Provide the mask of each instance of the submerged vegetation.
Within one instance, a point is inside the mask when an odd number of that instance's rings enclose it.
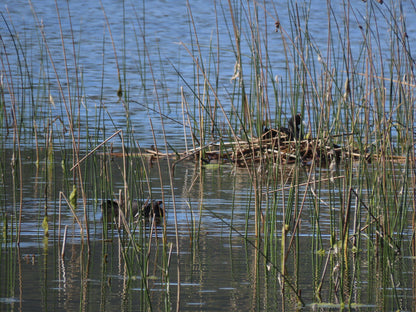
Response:
[[[42,9],[30,1],[27,13],[33,17],[32,32],[27,35],[11,11],[1,7],[0,154],[0,164],[1,268],[0,304],[20,305],[30,301],[19,288],[24,278],[21,261],[34,262],[38,254],[43,256],[41,283],[47,284],[48,266],[54,266],[61,290],[71,286],[65,278],[65,263],[77,258],[80,298],[77,308],[88,306],[88,280],[99,280],[101,310],[111,310],[111,280],[122,285],[116,304],[126,310],[178,310],[186,308],[186,284],[198,269],[189,267],[203,254],[208,258],[217,252],[206,247],[218,244],[217,233],[228,233],[229,261],[233,263],[233,246],[237,241],[245,247],[246,270],[250,272],[250,296],[234,306],[237,310],[250,306],[254,310],[291,310],[307,305],[320,309],[349,306],[354,309],[409,310],[413,305],[416,249],[415,86],[413,33],[416,25],[408,18],[416,13],[414,1],[329,1],[318,5],[309,1],[266,2],[228,0],[204,4],[215,18],[208,27],[197,20],[193,2],[175,10],[185,13],[180,23],[181,42],[175,42],[176,49],[167,51],[150,28],[149,12],[155,10],[145,0],[138,7],[125,1],[113,16],[102,2],[98,10],[102,17],[101,38],[96,29],[89,30],[75,20],[72,3],[56,4],[53,23]],[[203,191],[206,175],[215,175],[218,190],[227,175],[230,198],[217,202]],[[178,175],[190,168],[196,172],[191,182],[178,181]],[[102,223],[101,208],[123,221]],[[98,40],[88,53],[99,53],[85,57],[84,47],[90,37]],[[219,229],[204,230],[203,225],[209,217]],[[134,217],[140,209],[146,218],[158,217],[158,223]],[[292,116],[303,116],[304,123],[293,122]],[[244,203],[235,204],[242,192]],[[50,304],[45,293],[42,306]],[[33,252],[34,236],[39,244]],[[136,199],[148,201],[141,207]],[[242,280],[237,286],[247,289]],[[31,251],[22,251],[28,243]],[[155,294],[154,287],[164,290]],[[91,264],[100,263],[98,270]]]

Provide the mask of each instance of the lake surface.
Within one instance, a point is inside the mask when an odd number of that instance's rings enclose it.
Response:
[[[407,225],[391,235],[401,238],[400,251],[377,230],[366,232],[364,224],[382,222],[370,220],[365,205],[383,205],[372,201],[377,191],[367,177],[380,175],[378,164],[357,162],[337,168],[337,181],[329,182],[332,172],[329,166],[287,165],[280,169],[268,167],[240,168],[230,163],[201,165],[191,158],[177,163],[172,176],[168,173],[175,158],[157,160],[148,156],[141,158],[137,152],[156,148],[169,154],[193,148],[191,130],[197,128],[201,120],[200,105],[215,102],[213,97],[196,99],[208,87],[195,66],[196,61],[207,68],[224,111],[218,110],[215,121],[219,128],[228,128],[228,117],[239,135],[239,93],[235,85],[236,51],[229,1],[101,1],[71,1],[60,3],[6,1],[0,4],[1,66],[1,187],[0,204],[2,234],[0,264],[0,311],[105,311],[170,310],[193,311],[291,311],[302,306],[297,296],[302,298],[305,310],[341,310],[345,307],[357,311],[392,310],[412,311],[415,297],[415,269],[411,246],[414,193],[411,182],[415,173],[411,165],[402,162],[383,169],[388,177],[409,193],[402,205]],[[294,96],[297,85],[277,87],[280,92],[274,92],[274,82],[289,79],[287,53],[296,54],[294,49],[285,49],[283,39],[275,25],[277,15],[282,28],[291,35],[296,10],[313,43],[323,59],[328,55],[328,14],[331,18],[331,31],[349,21],[349,42],[352,55],[360,61],[364,28],[375,20],[379,45],[374,53],[386,65],[390,60],[391,26],[384,20],[398,10],[394,1],[380,5],[375,1],[348,3],[333,0],[330,7],[321,2],[264,1],[254,9],[251,3],[230,1],[240,24],[242,62],[248,66],[254,62],[248,30],[257,11],[261,42],[267,43],[267,82],[264,87],[273,124],[285,123],[292,113],[302,111],[305,121],[313,125],[319,118],[319,114],[306,112],[317,104]],[[166,226],[136,223],[128,231],[102,223],[101,202],[124,191],[126,181],[131,197],[144,201],[150,196],[164,201]],[[338,237],[333,238],[346,200],[351,200],[351,209],[361,207],[354,224],[363,224],[357,249],[350,248],[346,262],[341,260]],[[116,136],[80,164],[85,195],[78,190],[78,208],[72,212],[62,195],[69,199],[77,174],[70,170],[74,163],[73,144],[75,140],[82,157],[119,129],[123,130],[126,148],[133,153],[123,164],[121,135]],[[400,1],[408,38],[416,36],[415,6],[413,1]],[[343,42],[335,43],[332,64],[343,63]],[[347,184],[359,188],[362,203],[345,193]],[[400,108],[388,110],[394,99],[388,101],[386,111],[394,120],[400,113]],[[315,189],[303,185],[311,177],[320,184]],[[247,89],[249,99],[257,93],[254,81]],[[395,142],[401,138],[396,124],[391,130]],[[293,233],[297,213],[302,216],[298,232]],[[408,40],[408,51],[415,51],[415,40]],[[292,239],[294,246],[283,261],[285,251]],[[75,138],[71,138],[70,118],[74,125]],[[282,270],[288,278],[284,293]],[[261,214],[256,222],[256,208],[261,207]],[[336,78],[344,83],[345,72]],[[309,131],[313,137],[318,130],[312,127]],[[369,122],[360,112],[360,122]],[[350,229],[350,244],[356,234]],[[414,155],[414,145],[410,145],[409,154]],[[46,236],[45,215],[49,218]],[[401,195],[393,189],[391,197]],[[190,115],[200,120],[188,121]]]

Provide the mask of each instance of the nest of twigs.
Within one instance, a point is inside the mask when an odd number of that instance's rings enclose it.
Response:
[[[204,146],[189,150],[182,153],[175,153],[167,154],[153,148],[144,151],[141,155],[144,156],[148,155],[153,160],[160,157],[175,157],[178,159],[173,162],[172,168],[178,163],[187,159],[196,161],[200,160],[204,163],[231,163],[237,166],[245,167],[248,164],[258,163],[267,161],[282,164],[300,163],[304,165],[315,163],[325,164],[335,160],[337,161],[349,159],[357,160],[364,159],[369,162],[373,159],[379,159],[383,156],[374,154],[368,149],[363,153],[352,145],[342,146],[333,143],[334,136],[329,137],[322,139],[315,138],[301,139],[295,139],[282,132],[276,134],[276,130],[272,129],[273,133],[266,132],[260,137],[251,138],[247,140],[238,138],[234,141],[230,142],[226,142],[219,140],[210,143]],[[402,156],[384,156],[387,159],[395,162],[402,162],[406,158]]]
[[[363,157],[370,161],[371,157],[367,151],[363,156],[357,149],[349,147],[344,147],[331,143],[329,139],[291,139],[284,133],[270,135],[267,131],[261,137],[248,140],[238,139],[232,142],[214,142],[203,147],[188,151],[182,155],[175,163],[191,158],[199,159],[205,163],[218,162],[229,162],[239,166],[245,166],[248,164],[270,161],[282,164],[290,164],[299,161],[303,164],[309,164],[313,162],[325,163],[334,160],[347,159],[353,158],[358,160]]]

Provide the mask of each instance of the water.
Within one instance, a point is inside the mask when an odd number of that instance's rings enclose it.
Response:
[[[188,8],[185,1],[159,1],[126,1],[71,1],[58,4],[66,55],[66,65],[55,4],[33,1],[31,7],[26,1],[6,1],[1,4],[2,80],[5,103],[2,119],[2,182],[1,209],[4,219],[1,261],[0,310],[80,310],[127,311],[146,309],[151,305],[154,310],[175,309],[179,290],[181,310],[200,311],[293,310],[297,305],[296,295],[286,287],[286,293],[281,295],[281,275],[273,266],[281,268],[281,232],[289,190],[262,198],[263,213],[275,216],[261,230],[274,232],[275,241],[269,242],[270,250],[264,250],[255,235],[255,196],[249,171],[228,164],[217,168],[208,167],[201,170],[190,160],[179,163],[175,169],[172,192],[166,161],[162,161],[161,178],[156,165],[152,167],[145,160],[154,199],[164,198],[166,210],[166,235],[168,246],[172,246],[169,270],[164,273],[162,234],[161,225],[155,232],[136,233],[140,251],[136,254],[125,245],[126,233],[113,229],[107,234],[101,221],[100,203],[105,197],[103,148],[81,165],[86,182],[86,209],[89,221],[90,254],[79,227],[67,205],[59,200],[60,191],[68,197],[72,189],[72,153],[67,111],[71,110],[80,126],[79,136],[81,157],[118,129],[124,129],[128,147],[133,151],[155,145],[150,129],[152,124],[159,149],[164,150],[164,140],[181,153],[185,148],[181,86],[191,111],[199,105],[192,91],[197,88],[194,62],[187,49],[200,59],[190,19],[189,7],[193,15],[203,62],[211,69],[212,78],[219,58],[218,96],[227,114],[231,115],[237,102],[232,78],[235,74],[235,45],[228,3],[224,1],[192,1]],[[343,285],[342,291],[334,291],[337,256],[335,252],[325,273],[331,238],[331,216],[339,216],[342,186],[324,183],[319,192],[320,236],[315,238],[315,198],[307,190],[296,254],[290,253],[286,264],[291,284],[297,284],[307,309],[340,309],[341,297],[351,298],[352,308],[361,311],[411,309],[413,301],[413,260],[410,256],[411,229],[405,229],[401,256],[397,261],[382,266],[392,258],[368,258],[377,234],[363,235],[357,259],[350,255],[348,265],[358,276],[345,278],[352,285]],[[284,120],[301,100],[295,98],[289,89],[276,96],[271,91],[273,78],[286,79],[285,51],[280,33],[275,31],[275,11],[285,31],[290,32],[290,19],[286,2],[266,2],[269,15],[259,10],[263,40],[268,40],[268,56],[272,65],[268,83],[271,111],[282,107]],[[298,2],[301,18],[309,17],[308,28],[311,39],[324,59],[327,55],[327,30],[323,31],[322,12],[328,9],[321,1],[313,1],[309,6]],[[357,58],[363,38],[361,30],[371,18],[366,15],[366,3],[359,1],[351,5],[351,47]],[[16,154],[12,128],[14,113],[20,130],[23,182],[13,178],[12,161]],[[386,61],[389,56],[389,25],[383,22],[382,14],[389,14],[387,4],[374,9],[379,20],[380,52]],[[122,161],[116,156],[110,166],[113,170],[108,181],[113,195],[123,188]],[[141,173],[131,169],[128,181],[134,198],[144,199],[150,194],[146,184],[140,191],[139,183],[146,180]],[[308,168],[290,168],[281,175],[289,180],[279,187],[289,186],[294,171],[299,170],[299,184],[306,181]],[[20,248],[16,248],[15,240],[5,234],[17,232],[20,188],[22,192],[22,219],[20,231]],[[243,36],[242,51],[244,65],[252,62],[248,38]],[[333,5],[333,14],[339,23],[345,20],[341,5]],[[117,94],[119,87],[119,69],[123,93],[128,92],[129,103],[122,103]],[[405,26],[409,37],[415,36],[416,24],[410,18]],[[65,225],[68,234],[63,261],[59,258]],[[49,237],[45,238],[42,226],[46,209],[49,217]],[[330,169],[320,167],[316,180],[328,178]],[[402,1],[405,14],[415,13],[411,2]],[[121,138],[117,137],[111,141],[115,152],[121,152]],[[324,276],[321,300],[315,296],[320,277]],[[295,218],[291,215],[286,243],[290,241]],[[83,204],[79,200],[76,214],[83,224]],[[249,7],[245,6],[239,13],[246,25]],[[49,159],[45,151],[51,142],[55,153]],[[226,119],[218,112],[217,125],[226,125]],[[363,225],[369,214],[363,208],[360,217]],[[299,187],[298,201],[302,201],[306,188]],[[143,278],[147,274],[148,278],[148,292],[144,291]],[[176,249],[175,204],[179,245]],[[342,62],[342,57],[336,53],[332,63]],[[311,253],[318,244],[325,253]],[[247,86],[249,95],[256,93],[254,86]],[[371,197],[373,190],[364,188],[363,193]],[[306,117],[313,123],[318,116],[312,114]],[[147,260],[147,272],[143,274],[141,266]],[[192,139],[186,127],[188,148]],[[12,102],[20,109],[12,113]],[[414,42],[410,40],[409,49],[414,51]],[[61,168],[62,160],[66,165],[66,172]],[[41,151],[38,165],[36,151]],[[201,75],[198,87],[203,88]],[[347,174],[341,167],[339,175]],[[356,175],[362,169],[354,168]],[[264,187],[265,192],[274,186]],[[272,210],[274,199],[277,208]]]
[[[201,171],[189,160],[176,167],[174,181],[180,256],[179,260],[181,310],[246,310],[248,306],[253,310],[267,310],[292,309],[297,300],[289,295],[284,304],[280,293],[279,274],[265,258],[264,250],[257,250],[255,237],[253,193],[246,169],[233,170],[229,165],[219,169],[205,169]],[[131,246],[125,249],[118,238],[127,238],[122,230],[121,237],[114,228],[104,237],[100,211],[92,192],[88,191],[90,198],[87,203],[90,221],[91,256],[87,257],[87,246],[81,242],[81,232],[66,204],[62,205],[60,233],[58,227],[59,203],[50,200],[48,214],[50,219],[49,238],[44,237],[42,227],[44,202],[41,195],[46,186],[42,179],[35,179],[24,193],[23,215],[20,248],[15,250],[3,242],[2,255],[2,281],[2,309],[21,310],[74,310],[80,305],[85,309],[113,310],[120,307],[124,311],[144,309],[142,276],[139,259],[133,260],[130,269],[123,259],[123,250],[131,250]],[[157,227],[157,241],[154,233],[149,252],[149,295],[154,309],[163,309],[169,307],[165,300],[169,298],[172,310],[176,303],[178,258],[175,247],[175,224],[172,202],[165,162],[161,162],[167,215],[167,241],[173,244],[169,274],[169,294],[162,269],[162,226]],[[290,255],[288,260],[289,276],[298,276],[298,284],[306,304],[316,304],[311,280],[321,277],[328,254],[311,254],[312,244],[316,243],[315,238],[308,234],[313,232],[312,202],[308,198],[303,215],[299,241],[300,266],[293,266],[296,257]],[[374,274],[384,274],[377,261],[367,258],[364,251],[360,256],[360,276],[355,285],[345,286],[347,291],[351,288],[355,295],[353,302],[359,304],[358,310],[372,310],[380,308],[376,298],[382,295],[385,307],[396,306],[392,290],[377,290],[374,296],[371,290],[381,282]],[[398,274],[397,279],[404,287],[397,290],[404,306],[410,307],[412,295],[411,281],[412,259],[406,257],[391,265]],[[329,250],[331,209],[339,210],[322,205],[320,214],[321,236],[324,250]],[[55,186],[50,185],[49,191],[53,193],[66,189],[56,167]],[[322,294],[322,302],[338,302],[325,285]],[[62,249],[63,229],[68,226],[64,261],[58,257]],[[158,169],[148,168],[153,185],[159,185]],[[331,192],[323,186],[320,199],[331,204]],[[282,214],[278,213],[276,224],[278,233],[282,227]],[[162,198],[161,188],[152,189],[154,198]],[[122,187],[122,180],[116,175],[114,181],[116,190]],[[268,257],[275,253],[280,254],[280,242]],[[148,246],[144,245],[140,255],[145,257]],[[7,261],[17,250],[16,261]],[[78,207],[77,216],[82,219],[82,207]],[[270,258],[273,264],[279,266],[279,259]],[[262,209],[271,209],[264,200]],[[372,241],[364,236],[362,246],[366,246],[365,240]],[[318,272],[311,270],[318,263]],[[279,200],[279,212],[284,208]],[[326,285],[330,284],[330,279],[325,278]],[[25,168],[34,167],[27,162]],[[116,162],[121,166],[121,160],[116,158]],[[250,221],[246,224],[247,212]],[[150,237],[150,228],[145,237]],[[305,191],[300,187],[300,195]],[[363,221],[367,217],[363,211]]]
[[[24,87],[34,86],[32,97],[44,97],[47,103],[50,94],[56,104],[46,109],[25,104],[19,113],[30,122],[37,118],[38,128],[47,127],[43,114],[67,118],[53,66],[54,66],[65,95],[80,96],[83,107],[79,112],[82,122],[86,124],[88,116],[95,116],[100,108],[105,107],[100,120],[93,122],[111,130],[126,127],[126,109],[116,96],[119,88],[118,71],[122,72],[121,81],[123,89],[129,91],[129,114],[134,122],[132,126],[143,146],[152,145],[154,140],[146,134],[151,120],[158,139],[162,138],[161,116],[150,109],[159,110],[158,101],[162,112],[180,123],[172,122],[164,118],[167,141],[183,149],[183,134],[180,86],[184,88],[184,93],[191,107],[196,100],[187,85],[195,88],[194,74],[195,70],[194,62],[187,49],[199,58],[187,7],[185,2],[165,1],[135,3],[119,1],[86,4],[75,1],[70,4],[59,4],[60,24],[55,6],[35,1],[31,2],[36,15],[32,15],[30,6],[25,2],[6,1],[3,5],[2,37],[13,76],[21,76],[19,64],[26,63],[31,75],[31,81],[24,81]],[[231,111],[230,103],[234,88],[230,81],[235,73],[235,57],[229,8],[227,3],[220,2],[208,3],[200,1],[190,3],[204,64],[214,70],[217,66],[214,62],[219,57],[220,65],[218,95],[226,111]],[[287,3],[266,3],[271,15],[260,25],[264,37],[269,43],[268,55],[272,64],[270,76],[286,79],[285,51],[280,33],[275,32],[273,11],[278,12],[281,23],[289,31],[291,22],[287,13]],[[325,5],[312,1],[310,8],[303,3],[298,3],[301,16],[308,17],[311,37],[322,58],[326,58],[328,31],[319,31],[323,27],[321,12],[327,9]],[[359,56],[359,47],[363,40],[359,25],[365,25],[366,4],[358,1],[351,9],[352,28],[350,32],[351,48]],[[282,94],[276,99],[271,91],[269,98],[272,112],[278,100],[285,116],[290,116],[293,106],[297,105],[289,94]],[[381,45],[377,52],[388,53],[389,37],[388,25],[380,21],[378,27]],[[251,62],[248,38],[241,42],[243,60],[247,65]],[[331,14],[340,22],[344,19],[342,6],[333,5]],[[415,26],[410,21],[405,28],[410,37],[415,31]],[[62,26],[66,56],[65,64],[59,24]],[[82,92],[66,89],[67,84],[75,86],[76,80]],[[412,9],[411,4],[404,2],[404,13]],[[225,122],[223,114],[217,114],[218,123]],[[41,24],[45,39],[38,29]],[[251,86],[247,86],[249,95],[253,91]],[[343,61],[336,56],[334,63]],[[10,32],[17,34],[13,41]],[[15,45],[21,51],[17,56]],[[11,90],[5,87],[6,96]],[[70,109],[68,98],[65,105]],[[415,48],[410,40],[410,49]],[[182,78],[178,76],[176,69],[181,73]],[[382,19],[382,11],[377,18]],[[46,49],[46,44],[50,52],[50,57]],[[68,80],[64,70],[68,70]],[[72,97],[72,105],[77,105]]]

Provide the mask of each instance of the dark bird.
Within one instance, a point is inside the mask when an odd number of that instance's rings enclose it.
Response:
[[[113,218],[118,218],[119,214],[119,208],[118,201],[111,200],[107,200],[102,202],[101,207],[102,212],[103,216],[107,217],[108,220],[113,220],[110,218],[115,217]]]
[[[301,114],[298,114],[288,120],[288,128],[284,127],[280,127],[277,129],[269,129],[266,127],[263,132],[263,138],[269,139],[277,137],[282,134],[285,135],[287,140],[290,141],[294,139],[298,139],[302,140],[303,138],[303,133],[300,127],[302,120]]]
[[[125,212],[126,219],[131,216],[135,219],[139,219],[141,217],[145,219],[154,218],[158,221],[164,216],[164,210],[162,201],[158,201],[147,199],[144,203],[140,203],[140,207],[138,200],[133,200],[131,206],[131,211]],[[118,219],[120,210],[124,211],[124,201],[119,202],[114,200],[107,200],[102,202],[101,207],[103,216],[106,216],[107,220],[110,221],[114,218]]]
[[[293,117],[289,119],[288,123],[291,140],[292,139],[294,138],[302,140],[303,138],[303,134],[301,129],[300,126],[302,122],[302,119],[301,114],[297,114],[293,119]]]
[[[164,216],[164,212],[163,203],[162,201],[157,201],[153,200],[151,201],[148,199],[142,206],[140,212],[141,216],[145,218],[154,217],[157,219],[159,219]]]

